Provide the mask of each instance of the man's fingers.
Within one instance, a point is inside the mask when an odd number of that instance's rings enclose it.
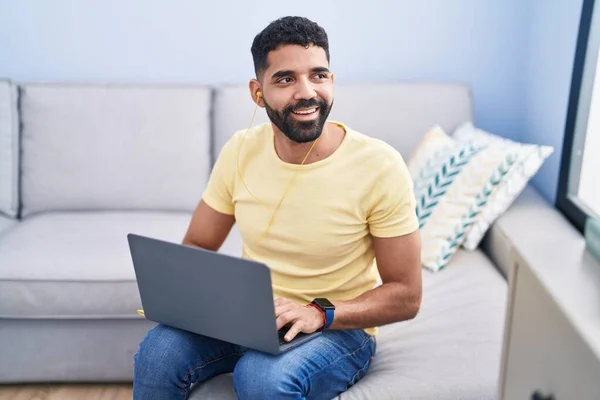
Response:
[[[282,314],[293,309],[296,306],[292,303],[284,303],[286,304],[276,305],[275,310],[275,316],[278,317]]]
[[[295,338],[296,335],[300,332],[301,332],[304,326],[304,322],[301,320],[297,320],[292,326],[286,334],[284,338],[284,339],[288,342]]]
[[[288,311],[279,315],[276,319],[276,322],[277,330],[279,330],[290,322],[294,321],[298,318],[299,314],[294,312],[293,309],[292,311]]]
[[[274,302],[275,306],[277,306],[291,303],[292,301],[286,298],[278,297]]]

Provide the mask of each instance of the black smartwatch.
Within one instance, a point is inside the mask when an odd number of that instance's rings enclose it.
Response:
[[[335,307],[328,299],[324,298],[316,298],[311,302],[318,307],[324,312],[326,317],[326,321],[325,325],[323,329],[329,328],[332,323],[334,319],[334,315]]]

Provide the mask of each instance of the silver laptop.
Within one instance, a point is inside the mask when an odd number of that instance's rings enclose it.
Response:
[[[280,354],[318,336],[321,332],[297,335],[290,343],[283,340],[285,328],[278,332],[276,328],[274,305],[270,272],[267,265],[198,248],[164,241],[129,233],[127,237],[145,317],[149,320],[271,354]]]

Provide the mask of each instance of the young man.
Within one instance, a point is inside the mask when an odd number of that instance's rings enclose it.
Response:
[[[159,325],[148,333],[135,357],[134,394],[135,399],[179,399],[187,397],[192,383],[205,381],[219,374],[233,372],[235,390],[240,399],[331,399],[365,376],[374,353],[377,326],[414,318],[419,310],[421,294],[420,239],[410,176],[400,154],[383,142],[363,135],[342,124],[326,121],[333,103],[333,75],[329,68],[328,37],[323,29],[305,18],[286,17],[272,23],[255,37],[252,47],[256,76],[249,84],[250,94],[255,104],[265,108],[271,122],[236,133],[223,148],[216,162],[203,197],[194,213],[183,244],[218,250],[236,222],[242,237],[244,257],[265,263],[271,269],[278,327],[291,327],[285,339],[290,340],[299,332],[310,333],[324,328],[319,337],[278,356],[268,355],[228,343]],[[335,307],[334,311],[321,309],[329,302]]]

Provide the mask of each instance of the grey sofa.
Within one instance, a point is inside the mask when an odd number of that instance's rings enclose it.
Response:
[[[153,325],[135,313],[141,307],[125,236],[129,231],[180,243],[209,175],[211,166],[222,145],[234,131],[247,128],[254,109],[245,85],[214,87],[175,85],[94,85],[17,83],[1,81],[0,89],[0,383],[41,382],[104,382],[131,381],[132,359],[142,338]],[[506,273],[510,264],[511,232],[515,225],[503,226],[501,220],[493,226],[481,249],[473,252],[459,250],[447,268],[434,274],[423,269],[424,295],[421,311],[415,320],[382,327],[378,340],[378,351],[368,375],[341,397],[347,399],[497,399],[507,290]],[[423,134],[435,123],[450,132],[459,124],[472,118],[471,90],[466,85],[404,82],[386,84],[336,85],[336,101],[331,116],[364,133],[384,139],[397,148],[406,159]],[[234,398],[230,375],[224,375],[194,387],[192,398]],[[240,255],[240,239],[235,228],[220,251],[233,255]],[[521,195],[541,208],[551,210],[531,186]],[[254,123],[268,121],[261,109]],[[522,206],[520,198],[506,214]]]

